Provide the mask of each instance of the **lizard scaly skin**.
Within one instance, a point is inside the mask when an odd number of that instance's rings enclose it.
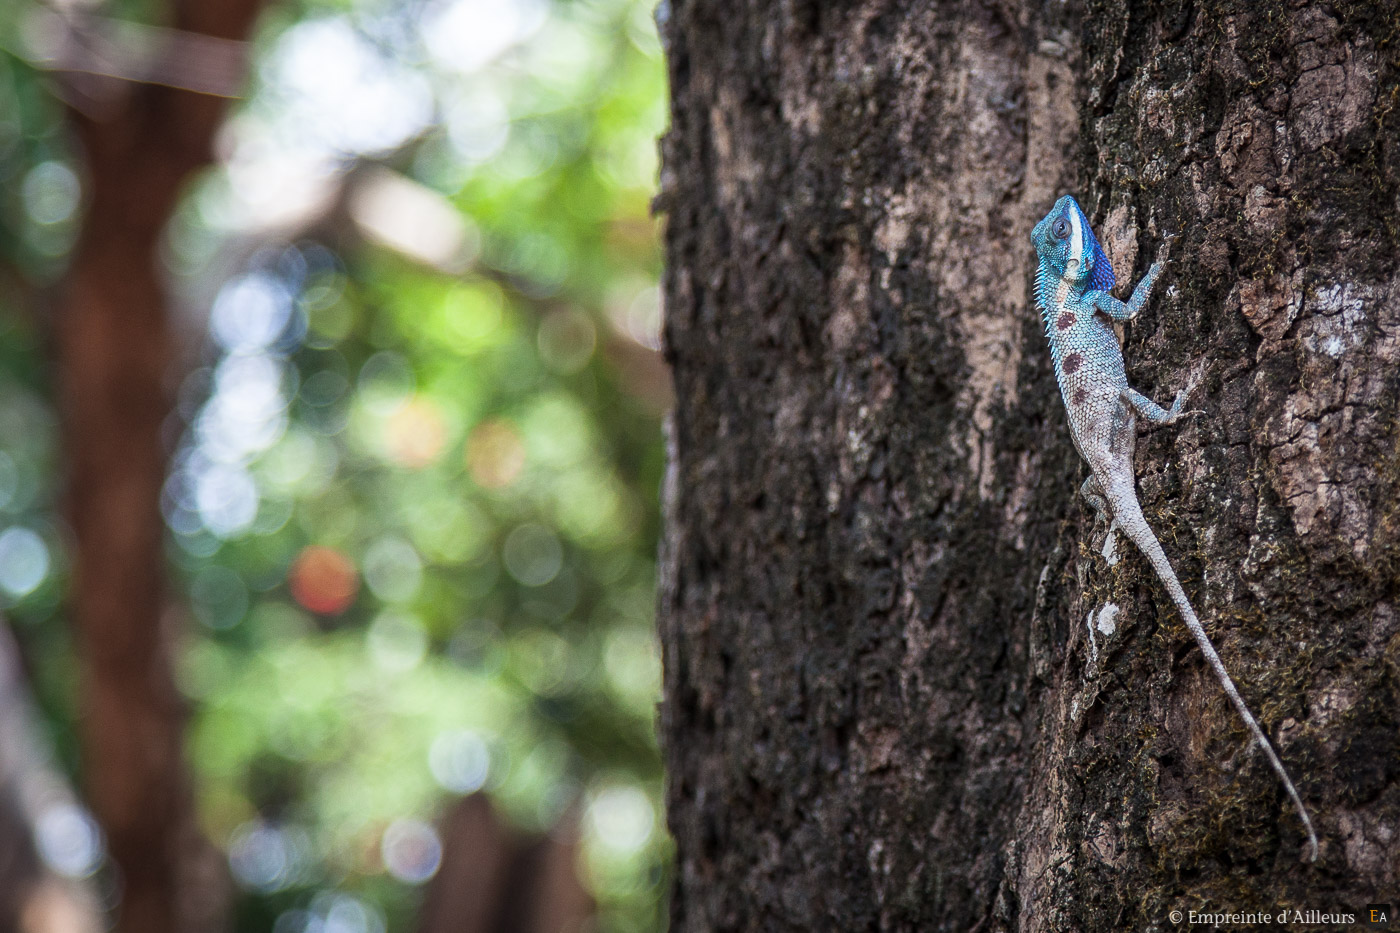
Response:
[[[1065,402],[1072,440],[1092,471],[1080,491],[1101,516],[1110,519],[1109,544],[1115,527],[1133,541],[1152,565],[1226,693],[1281,780],[1307,831],[1311,859],[1316,860],[1318,845],[1311,821],[1298,793],[1279,758],[1240,695],[1194,611],[1158,539],[1145,520],[1135,490],[1134,458],[1137,415],[1159,424],[1168,424],[1183,416],[1184,391],[1178,394],[1171,408],[1165,409],[1132,389],[1127,382],[1120,344],[1110,322],[1131,320],[1145,304],[1162,267],[1155,262],[1125,303],[1108,294],[1115,281],[1112,269],[1076,200],[1065,195],[1035,228],[1031,237],[1039,256],[1035,296],[1044,321],[1058,383]]]

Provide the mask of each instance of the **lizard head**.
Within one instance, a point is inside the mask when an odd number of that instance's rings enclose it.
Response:
[[[1052,209],[1034,228],[1032,239],[1042,265],[1047,267],[1053,274],[1076,284],[1086,284],[1090,290],[1111,290],[1116,279],[1109,262],[1091,229],[1088,220],[1073,197],[1067,195],[1060,198]]]

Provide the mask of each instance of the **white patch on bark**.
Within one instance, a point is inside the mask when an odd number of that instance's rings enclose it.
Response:
[[[1359,344],[1364,338],[1365,306],[1369,297],[1360,288],[1344,281],[1319,290],[1312,304],[1314,312],[1302,343],[1310,352],[1321,352],[1335,359],[1345,351]]]
[[[1091,649],[1091,661],[1096,664],[1098,660],[1098,651],[1095,635],[1095,631],[1105,636],[1112,636],[1116,631],[1116,618],[1120,611],[1116,603],[1109,602],[1100,607],[1089,612],[1086,621]]]
[[[1119,556],[1117,552],[1117,532],[1116,525],[1110,525],[1102,547],[1101,554],[1107,565],[1111,567],[1116,565],[1119,560]]]
[[[1116,617],[1120,610],[1116,603],[1108,602],[1098,612],[1095,626],[1100,633],[1106,636],[1112,636],[1116,631]]]

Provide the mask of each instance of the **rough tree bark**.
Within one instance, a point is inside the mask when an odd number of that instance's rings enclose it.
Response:
[[[90,98],[72,118],[85,152],[89,185],[86,216],[55,316],[55,349],[73,548],[72,611],[82,651],[82,739],[85,789],[119,871],[122,897],[118,930],[128,933],[218,929],[217,905],[198,878],[198,847],[188,776],[182,756],[183,711],[172,677],[165,625],[164,528],[159,504],[168,453],[161,429],[169,416],[174,363],[171,310],[158,260],[159,237],[191,171],[209,162],[211,141],[223,115],[225,100],[163,86],[84,76],[74,87]],[[246,37],[261,0],[173,0],[170,25],[184,32],[233,39]]]
[[[1394,3],[1191,2],[1067,4],[674,0],[665,26],[674,104],[658,206],[668,213],[667,346],[677,388],[660,601],[670,822],[679,848],[672,910],[675,930],[1171,930],[1170,910],[1358,909],[1400,889],[1400,615],[1397,611],[1400,346],[1400,11]],[[1086,472],[1073,449],[1031,296],[1031,226],[1066,191],[1081,197],[1124,285],[1138,278],[1170,232],[1173,266],[1125,341],[1130,382],[1159,400],[1199,379],[1192,401],[1206,417],[1141,436],[1137,458],[1141,501],[1240,688],[1296,777],[1323,841],[1318,863],[1306,864],[1303,829],[1144,560],[1122,541],[1116,567],[1097,556],[1103,533],[1075,493]],[[1111,601],[1122,611],[1091,631],[1086,619]]]

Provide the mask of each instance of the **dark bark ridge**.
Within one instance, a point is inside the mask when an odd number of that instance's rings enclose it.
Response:
[[[667,680],[662,720],[678,858],[672,915],[677,929],[1167,929],[1169,909],[1356,908],[1394,886],[1400,796],[1400,619],[1396,615],[1400,256],[1400,70],[1394,5],[1188,4],[1092,8],[703,2],[675,3],[666,27],[674,104],[659,205],[668,212],[667,341],[677,392],[659,615]],[[1123,283],[1136,279],[1170,233],[1173,264],[1125,344],[1131,383],[1160,398],[1195,380],[1203,419],[1141,436],[1137,468],[1142,505],[1242,691],[1294,774],[1323,840],[1318,865],[1302,865],[1303,832],[1146,564],[1128,545],[1111,568],[1096,553],[1102,532],[1074,496],[1081,478],[1029,294],[1032,223],[1065,191],[1079,192]]]

